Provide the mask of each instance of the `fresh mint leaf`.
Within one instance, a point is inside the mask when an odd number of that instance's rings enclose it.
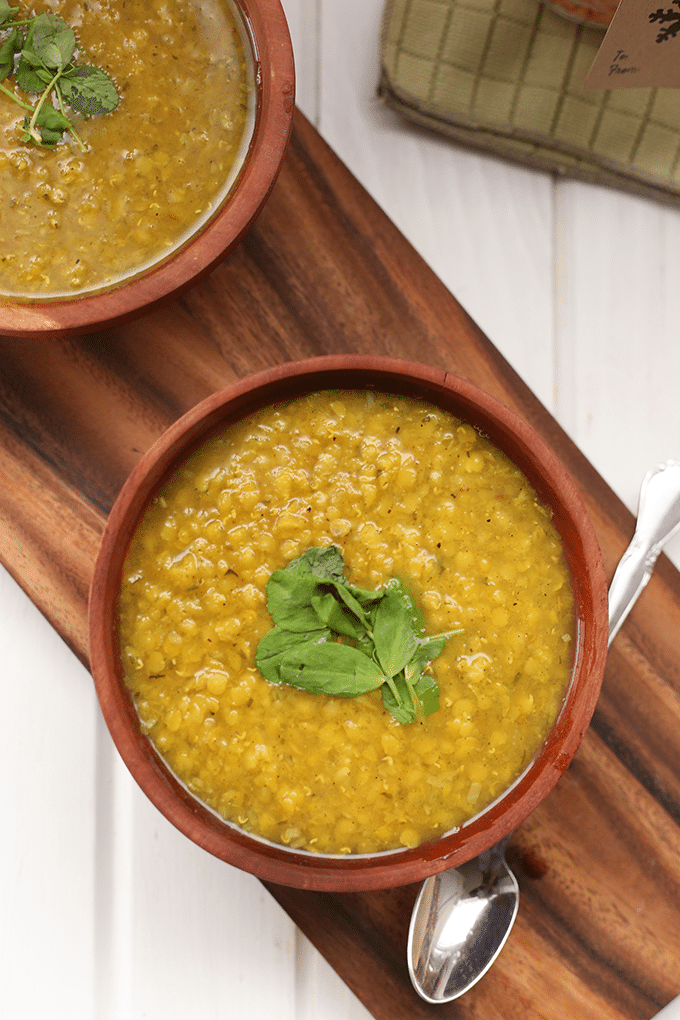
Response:
[[[375,659],[375,646],[371,634],[367,632],[356,639],[355,646],[357,648],[369,657]]]
[[[47,126],[42,126],[40,129],[40,146],[46,148],[54,148],[59,141],[63,138],[64,130],[60,129],[52,129]],[[33,138],[32,134],[30,137]]]
[[[439,707],[440,689],[433,677],[424,672],[414,686],[417,695],[426,716],[438,711]]]
[[[362,604],[355,596],[352,589],[346,584],[336,582],[331,586],[335,596],[342,604],[345,611],[353,616],[361,625],[361,633],[370,629],[369,618],[366,613],[364,607],[367,603]],[[384,591],[374,593],[373,603],[375,603],[383,597]]]
[[[438,635],[430,638],[419,639],[418,644],[412,657],[405,667],[405,674],[407,679],[411,680],[423,671],[428,664],[442,653],[446,645],[448,635]],[[459,633],[463,631],[452,632]]]
[[[341,550],[336,546],[331,545],[324,547],[312,547],[299,557],[289,562],[285,569],[291,573],[310,574],[328,581],[335,581],[347,584],[344,575],[344,564]]]
[[[17,28],[14,28],[0,48],[0,81],[4,80],[12,74],[14,70],[14,64],[15,54],[21,51],[22,43],[22,39]],[[2,12],[0,9],[0,20],[2,16]]]
[[[349,585],[345,577],[341,550],[334,546],[310,549],[283,569],[273,572],[267,585],[268,607],[275,626],[261,639],[254,659],[263,676],[273,683],[283,682],[311,692],[350,697],[381,688],[385,707],[400,723],[407,724],[423,718],[438,708],[439,688],[425,668],[445,647],[447,635],[422,638],[422,622],[414,599],[403,583],[395,579],[382,589],[370,591]],[[333,640],[334,635],[350,639],[352,644]]]
[[[7,22],[12,20],[19,10],[19,7],[11,7],[8,2],[8,0],[0,0],[0,26],[5,25]]]
[[[317,644],[331,640],[331,634],[329,630],[325,629],[309,632],[302,634],[273,627],[260,641],[256,652],[255,663],[257,667],[266,679],[272,683],[277,684],[281,683],[280,667],[284,656],[295,648],[303,649],[309,644]]]
[[[386,589],[381,589],[370,591],[351,585],[347,585],[347,590],[357,602],[361,605],[364,610],[369,609],[382,599]]]
[[[83,153],[88,150],[63,110],[65,101],[77,112],[90,116],[98,116],[113,111],[118,105],[119,97],[114,84],[102,70],[88,65],[73,66],[71,62],[76,48],[75,34],[67,24],[54,14],[44,13],[11,26],[8,21],[20,8],[10,8],[8,0],[0,0],[0,26],[11,27],[13,31],[0,48],[0,91],[29,112],[20,140],[52,148],[68,131]],[[21,55],[16,71],[16,84],[22,91],[40,95],[33,107],[1,83],[12,76],[16,53]],[[17,28],[28,23],[28,31],[24,40]],[[54,93],[58,102],[58,111],[49,101]]]
[[[392,677],[390,683],[385,683],[381,689],[383,704],[386,710],[402,725],[408,725],[416,721],[418,717],[417,708],[414,702],[402,674],[402,677]]]
[[[380,687],[385,680],[384,673],[376,663],[358,649],[335,642],[308,644],[291,649],[283,658],[280,668],[281,679],[291,685],[315,693],[323,693],[339,696],[352,697],[367,693]]]
[[[66,100],[73,109],[82,114],[89,116],[98,116],[114,111],[118,104],[119,97],[113,82],[102,70],[88,65],[77,65],[62,75],[59,81],[59,86]]]
[[[431,714],[439,709],[439,702],[440,690],[433,678],[427,674],[422,674],[411,690],[403,674],[392,679],[399,698],[396,698],[390,685],[384,684],[381,690],[384,706],[401,725],[408,725],[427,715]]]
[[[311,604],[321,623],[338,634],[357,640],[365,634],[366,630],[365,618],[360,606],[356,602],[355,604],[361,615],[359,617],[338,595],[338,591],[342,586],[336,585],[330,586],[320,581],[316,594],[311,597]]]
[[[46,69],[39,67],[33,67],[22,53],[17,69],[16,78],[18,87],[24,91],[30,93],[40,93],[44,92],[46,86],[53,80],[53,76]]]
[[[49,13],[37,15],[31,22],[23,49],[24,56],[33,67],[42,66],[56,73],[65,69],[72,59],[76,44],[75,36],[71,28],[57,16]]]
[[[394,581],[387,586],[384,597],[376,607],[373,625],[373,636],[378,660],[388,676],[396,676],[405,666],[413,656],[418,646],[417,616],[411,597],[400,582]]]
[[[353,596],[342,573],[343,565],[342,555],[337,547],[330,546],[322,549],[312,548],[302,556],[288,564],[285,569],[276,571],[271,575],[267,586],[269,611],[276,625],[288,630],[303,631],[315,629],[321,625],[330,627],[337,633],[356,639],[360,638],[367,630],[366,618],[362,606]]]
[[[267,606],[275,624],[283,629],[301,633],[317,629],[320,625],[319,615],[312,604],[312,598],[319,593],[319,584],[317,579],[307,573],[289,572],[285,569],[276,571],[271,576],[267,585],[268,600]]]
[[[36,141],[35,129],[40,128],[40,139],[39,144],[50,149],[63,137],[63,133],[72,129],[71,123],[63,114],[48,103],[43,104],[30,120],[27,116],[24,122],[25,132],[21,137],[21,141]]]

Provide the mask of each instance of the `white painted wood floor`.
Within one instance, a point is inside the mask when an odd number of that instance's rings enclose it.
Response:
[[[10,1020],[183,1020],[191,1018],[264,1020],[366,1020],[368,1014],[257,881],[210,857],[172,829],[142,797],[117,759],[98,712],[90,677],[6,573],[0,571],[0,640],[2,644],[2,738],[0,742],[0,801],[4,826],[0,846],[0,1007]],[[480,155],[407,127],[375,99],[382,0],[284,0],[296,52],[299,106],[633,511],[641,479],[650,465],[680,454],[680,212],[598,187],[564,181]],[[28,694],[32,728],[24,730]],[[670,554],[680,564],[678,539]]]

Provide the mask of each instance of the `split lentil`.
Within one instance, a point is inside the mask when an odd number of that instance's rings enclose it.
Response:
[[[244,142],[254,87],[233,13],[227,0],[43,0],[21,7],[23,17],[45,12],[56,14],[74,30],[82,59],[106,71],[122,97],[116,112],[99,117],[72,116],[73,124],[89,150],[84,155],[71,141],[63,140],[52,151],[19,142],[24,111],[0,93],[0,299],[70,296],[105,287],[167,257],[209,219],[226,194]]]
[[[364,853],[417,844],[464,823],[502,793],[531,761],[558,713],[573,664],[573,596],[562,546],[550,514],[521,472],[471,426],[422,401],[369,391],[334,391],[305,396],[261,411],[205,443],[176,472],[148,508],[126,558],[121,597],[122,654],[126,676],[145,731],[185,785],[223,817],[260,836],[298,848],[329,853]],[[464,628],[431,666],[441,692],[440,710],[421,722],[402,727],[384,710],[379,690],[358,698],[331,697],[268,683],[254,667],[255,649],[273,623],[266,609],[266,585],[270,574],[310,547],[335,543],[341,548],[349,581],[373,589],[400,575],[421,604],[428,634]]]

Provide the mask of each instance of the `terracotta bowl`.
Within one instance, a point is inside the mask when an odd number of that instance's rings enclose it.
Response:
[[[0,334],[39,338],[80,334],[129,321],[178,296],[203,278],[237,245],[259,214],[278,176],[291,130],[295,96],[295,79],[292,46],[285,17],[279,0],[232,0],[236,13],[240,12],[244,47],[251,58],[251,73],[257,93],[252,120],[250,142],[245,151],[242,166],[231,189],[216,213],[205,226],[167,259],[138,275],[128,277],[110,288],[58,299],[3,300],[0,288]]]
[[[548,6],[557,13],[575,22],[592,28],[607,29],[613,18],[620,0],[545,0]]]
[[[389,887],[413,882],[465,862],[516,828],[550,791],[571,762],[594,711],[604,672],[608,633],[606,581],[600,551],[592,525],[578,492],[559,460],[526,423],[495,400],[459,377],[414,363],[378,357],[331,356],[286,364],[250,377],[204,400],[170,427],[136,466],[114,505],[101,542],[90,593],[90,661],[101,707],[115,744],[136,781],[165,817],[198,845],[227,862],[268,881],[302,888],[349,891]],[[552,511],[566,551],[576,600],[577,625],[572,678],[559,716],[538,754],[520,778],[494,803],[458,830],[414,848],[363,855],[326,855],[294,850],[253,837],[222,819],[196,799],[175,777],[141,731],[136,709],[124,683],[119,645],[118,603],[123,564],[132,536],[148,501],[187,455],[213,432],[266,404],[324,388],[367,388],[420,396],[455,414],[483,432],[519,466]]]

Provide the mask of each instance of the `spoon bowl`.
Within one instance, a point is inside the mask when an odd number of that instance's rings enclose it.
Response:
[[[409,936],[409,969],[412,980],[422,998],[433,1004],[448,1001],[459,996],[486,972],[499,954],[509,935],[519,908],[519,889],[517,881],[504,860],[507,837],[493,847],[457,868],[439,874],[424,883],[414,913]]]
[[[455,1000],[470,989],[488,971],[506,942],[517,915],[519,904],[519,885],[506,863],[504,855],[509,836],[494,846],[456,868],[430,877],[423,883],[414,907],[409,932],[407,954],[409,972],[413,986],[421,997],[432,1004]],[[644,478],[640,492],[637,521],[633,537],[618,565],[609,589],[609,645],[651,576],[657,558],[666,542],[680,529],[680,461],[668,461],[651,469]]]

